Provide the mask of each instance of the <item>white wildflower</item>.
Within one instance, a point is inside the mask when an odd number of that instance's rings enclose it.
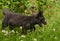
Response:
[[[22,41],[24,40],[19,40]]]
[[[21,37],[25,38],[26,36],[25,35],[21,35]]]
[[[5,30],[2,30],[3,33],[5,33]]]
[[[10,32],[15,33],[15,31],[13,30]]]
[[[15,32],[18,34],[18,31]]]
[[[57,30],[55,29],[51,29],[55,32]]]
[[[3,30],[1,31],[5,34],[3,35],[8,35],[8,31]]]
[[[53,37],[56,39],[57,39],[57,37]]]
[[[8,31],[5,31],[4,35],[8,35]]]
[[[36,37],[35,39],[34,37],[34,41],[37,41]]]
[[[22,29],[22,26],[19,28]]]

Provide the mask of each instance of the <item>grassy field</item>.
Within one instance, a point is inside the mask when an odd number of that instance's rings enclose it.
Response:
[[[34,32],[35,31],[31,32],[28,32],[26,36],[25,34],[25,37],[21,36],[21,29],[19,29],[19,33],[18,34],[10,33],[6,35],[5,34],[1,32],[1,30],[0,31],[0,41],[60,41],[60,9],[59,0],[58,2],[54,4],[49,4],[52,6],[50,7],[45,9],[44,11],[44,15],[47,22],[47,25],[44,25],[41,29],[38,25],[34,26],[36,27],[36,31]],[[0,10],[0,29],[1,29],[2,23],[3,13],[2,15],[2,10]]]

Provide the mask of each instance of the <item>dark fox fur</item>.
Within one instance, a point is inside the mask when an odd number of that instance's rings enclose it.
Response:
[[[28,16],[20,14],[14,13],[12,13],[7,10],[6,10],[3,12],[4,16],[2,23],[2,29],[3,29],[8,26],[9,26],[9,27],[11,30],[15,27],[17,26],[18,27],[22,26],[22,33],[25,34],[26,34],[27,29],[30,29],[32,31],[33,28],[35,31],[35,29],[34,25],[37,24],[41,25],[39,26],[42,27],[42,24],[46,24],[45,17],[44,19],[43,12],[41,11],[36,15]]]

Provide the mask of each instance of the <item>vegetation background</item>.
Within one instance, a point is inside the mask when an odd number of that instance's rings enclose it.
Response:
[[[60,0],[0,0],[0,41],[60,41]],[[28,13],[36,13],[36,9],[38,11],[39,10],[43,10],[44,12],[44,16],[46,20],[47,24],[48,25],[44,25],[41,29],[41,27],[38,26],[40,25],[35,25],[36,29],[35,33],[34,31],[30,33],[28,30],[28,32],[26,36],[27,37],[21,37],[21,30],[18,28],[16,28],[16,31],[18,29],[19,33],[17,34],[12,33],[8,34],[6,34],[2,33],[1,29],[2,25],[3,14],[3,10],[6,8],[9,8],[10,10],[10,11],[23,14],[27,15],[31,15]],[[34,8],[35,12],[31,11],[34,9],[31,9],[31,6],[35,6],[36,7],[35,10]],[[8,27],[6,30],[10,31],[9,30]]]

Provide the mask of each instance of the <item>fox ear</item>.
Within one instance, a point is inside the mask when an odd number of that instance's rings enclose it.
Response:
[[[3,15],[7,15],[9,13],[9,9],[4,9],[3,11]]]

